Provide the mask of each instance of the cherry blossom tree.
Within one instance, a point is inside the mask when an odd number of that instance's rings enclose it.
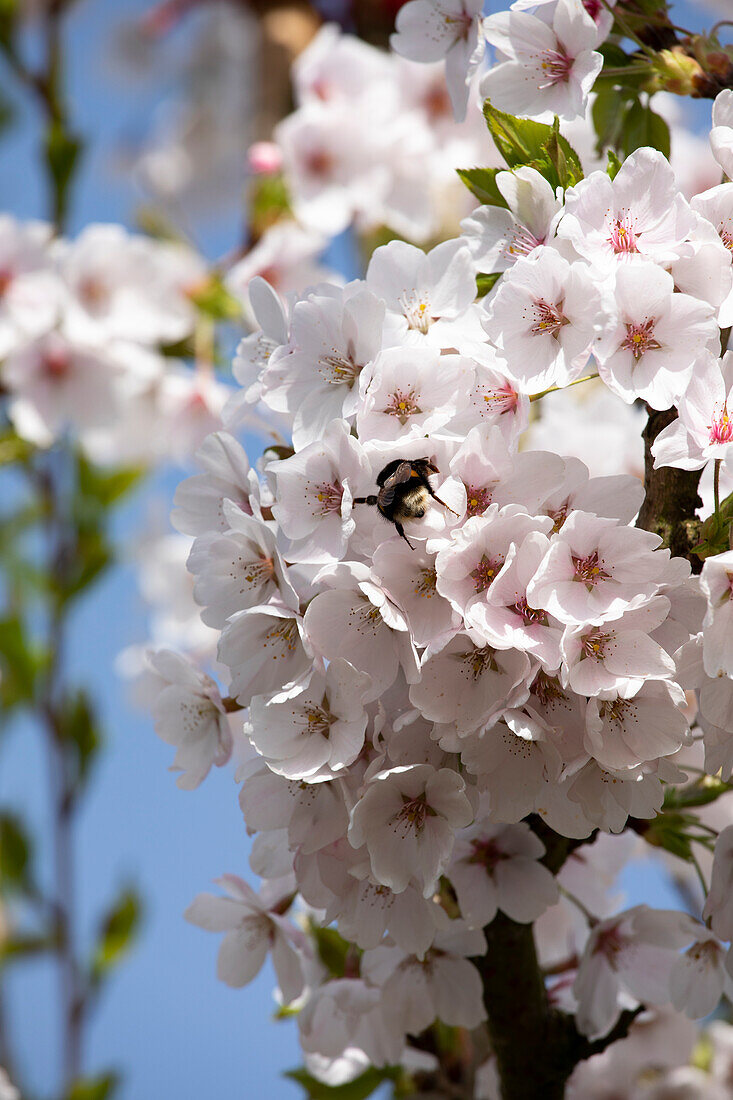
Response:
[[[325,26],[293,66],[294,109],[252,153],[247,242],[210,269],[190,248],[93,225],[72,242],[62,236],[67,161],[49,144],[53,224],[0,223],[0,342],[9,444],[45,493],[50,521],[69,531],[47,456],[64,452],[81,484],[111,495],[126,473],[99,474],[96,463],[150,462],[196,450],[197,471],[176,490],[174,528],[145,558],[140,582],[154,607],[150,644],[125,657],[186,792],[232,761],[259,892],[236,869],[213,868],[220,893],[199,893],[184,914],[192,924],[221,935],[216,973],[227,985],[246,986],[272,954],[281,1017],[296,1019],[305,1065],[292,1074],[310,1096],[366,1097],[384,1084],[400,1095],[509,1100],[620,1095],[724,1097],[733,1078],[733,824],[733,434],[727,402],[731,387],[733,54],[720,25],[699,36],[683,31],[666,0],[521,0],[487,17],[474,3],[410,0],[397,13],[390,54]],[[627,903],[615,892],[620,871],[642,852],[668,870],[680,896],[678,909]],[[324,267],[323,247],[346,228],[364,249],[363,276],[347,282]],[[713,100],[710,135],[697,140],[675,121],[671,95]],[[68,705],[51,655],[38,671],[46,718],[56,737]],[[213,372],[219,321],[244,329],[228,383]],[[96,563],[76,532],[80,582],[55,541],[54,576],[73,593]],[[8,626],[3,673],[17,673],[19,625]],[[263,454],[246,453],[243,428],[266,435]],[[15,881],[33,897],[22,857],[14,863]],[[44,86],[52,136],[61,107]],[[172,361],[191,340],[195,370]],[[99,972],[118,940],[101,936]],[[689,177],[690,149],[709,173]],[[63,127],[64,156],[74,159],[72,134]],[[104,926],[115,931],[126,912],[118,907]],[[24,838],[5,823],[17,853]],[[76,1000],[94,987],[71,983]]]

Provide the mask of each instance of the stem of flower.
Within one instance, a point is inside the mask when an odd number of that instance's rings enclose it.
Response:
[[[722,463],[722,459],[716,459],[714,463],[713,488],[714,496],[714,508],[716,516],[719,514],[720,506],[720,470]]]
[[[567,389],[571,387],[594,379],[598,377],[598,373],[593,373],[578,379],[576,379],[565,386],[553,386],[541,392],[530,397],[530,402],[534,402],[539,400],[543,397],[550,393]]]

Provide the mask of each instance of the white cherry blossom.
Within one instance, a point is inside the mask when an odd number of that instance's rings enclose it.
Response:
[[[567,119],[573,119],[584,114],[589,93],[603,65],[603,58],[594,48],[598,43],[597,27],[587,18],[580,0],[558,0],[553,12],[551,25],[534,15],[514,10],[490,16],[484,21],[484,37],[499,51],[500,61],[482,79],[481,92],[499,109],[521,115],[533,115],[548,111]]]
[[[410,881],[418,884],[426,898],[433,893],[437,880],[449,861],[454,841],[454,830],[468,825],[473,818],[473,810],[465,792],[464,780],[451,769],[436,770],[425,764],[390,769],[376,775],[352,810],[348,838],[355,848],[365,844],[368,849],[372,872],[376,880],[396,892],[406,889]]]
[[[712,112],[712,128],[710,132],[710,145],[715,158],[725,174],[729,179],[733,179],[733,91],[724,88],[717,96],[714,102]]]

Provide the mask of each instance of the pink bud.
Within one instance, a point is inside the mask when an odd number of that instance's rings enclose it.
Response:
[[[255,174],[274,174],[282,169],[282,154],[280,148],[273,142],[262,141],[253,143],[248,150],[248,165],[251,172]]]

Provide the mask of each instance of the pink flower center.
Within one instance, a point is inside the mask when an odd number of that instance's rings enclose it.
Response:
[[[481,515],[485,512],[491,503],[492,497],[492,487],[484,487],[480,488],[472,486],[466,486],[467,501],[466,514],[469,517]]]
[[[400,424],[404,426],[412,415],[423,413],[417,402],[416,390],[405,392],[396,389],[389,397],[388,401],[382,412],[395,417],[399,420]]]
[[[511,608],[523,619],[524,623],[528,625],[536,623],[543,625],[548,625],[547,612],[542,609],[535,609],[529,606],[525,597],[520,597]]]
[[[486,407],[484,411],[497,415],[516,412],[519,399],[519,395],[507,381],[503,386],[498,386],[483,391],[482,396]]]
[[[714,412],[709,426],[709,442],[712,444],[727,444],[733,440],[733,422],[730,417],[727,408],[727,400],[723,406],[719,413]]]
[[[505,251],[508,259],[513,260],[519,257],[528,255],[538,247],[545,243],[545,238],[537,238],[527,227],[518,224],[509,240],[509,242]]]
[[[472,853],[468,859],[468,863],[473,864],[478,864],[486,868],[487,872],[491,873],[500,862],[509,858],[507,854],[501,851],[497,845],[495,839],[483,839],[477,838],[471,841]]]
[[[469,575],[474,581],[474,588],[477,593],[485,591],[493,582],[496,576],[503,564],[503,559],[490,559],[484,554],[479,562]]]
[[[597,21],[602,9],[601,0],[582,0],[584,8],[594,21]]]
[[[322,149],[314,149],[308,153],[304,160],[304,169],[306,173],[319,179],[326,179],[331,175],[335,164],[333,157],[326,151]]]
[[[560,83],[567,82],[569,78],[575,59],[555,50],[546,50],[540,55],[542,59],[540,63],[541,74],[545,82],[539,85],[540,90]]]
[[[337,479],[334,483],[322,483],[315,486],[311,493],[311,498],[314,508],[313,515],[325,516],[331,513],[340,511],[343,495],[343,487]]]
[[[403,795],[404,805],[392,821],[399,827],[403,837],[412,832],[422,832],[427,816],[436,816],[435,811],[427,804],[425,793],[413,798]]]
[[[638,253],[635,229],[630,217],[626,215],[615,218],[612,223],[611,233],[607,240],[615,253],[620,254]]]
[[[244,579],[248,584],[259,586],[275,579],[275,566],[272,558],[262,556],[259,559],[243,563],[245,568]]]
[[[621,349],[630,351],[635,361],[638,362],[647,351],[660,350],[661,344],[653,337],[653,331],[656,319],[652,318],[643,323],[625,323],[626,337],[620,346]]]
[[[616,958],[627,945],[628,941],[621,931],[621,925],[618,923],[604,928],[598,933],[592,954],[603,954],[613,969],[616,964]]]
[[[733,233],[730,228],[721,226],[719,229],[719,235],[722,242],[729,251],[733,251]]]
[[[8,269],[0,269],[0,299],[7,292],[13,280],[13,273]]]
[[[583,638],[582,657],[586,657],[597,660],[602,660],[604,656],[605,645],[608,640],[608,636],[603,634],[600,630],[593,630]]]
[[[611,575],[603,568],[603,559],[599,559],[598,550],[584,558],[572,557],[575,574],[574,579],[584,583],[590,592],[600,581],[611,579]]]
[[[556,338],[561,328],[569,323],[568,319],[564,316],[559,307],[560,303],[556,305],[540,300],[534,302],[535,320],[530,329],[531,333],[535,335],[546,334]]]
[[[540,704],[545,707],[549,704],[557,700],[564,700],[566,696],[557,678],[550,676],[543,671],[539,671],[530,689],[532,695],[534,695]]]
[[[47,350],[43,355],[43,371],[45,376],[52,381],[57,381],[62,379],[68,374],[71,364],[70,356],[66,350],[57,348],[58,349]]]
[[[556,533],[561,530],[566,520],[569,508],[569,504],[567,503],[556,511],[552,511],[548,513],[553,520],[553,524],[552,533]]]
[[[354,359],[334,348],[333,354],[321,356],[318,361],[319,365],[319,372],[326,382],[333,385],[347,385],[351,388],[362,370],[362,364],[355,363]]]

